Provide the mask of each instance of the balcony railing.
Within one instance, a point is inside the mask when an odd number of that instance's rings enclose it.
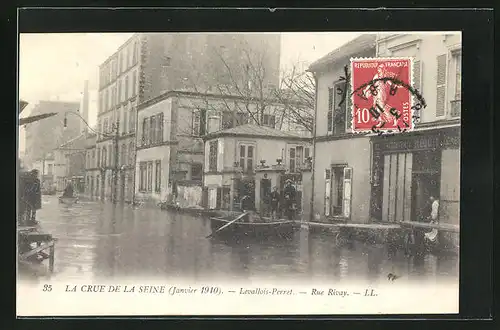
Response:
[[[456,118],[461,116],[461,100],[454,100],[450,102],[451,107],[450,108],[450,115],[452,118]]]

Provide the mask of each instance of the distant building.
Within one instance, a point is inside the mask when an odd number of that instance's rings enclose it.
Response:
[[[98,123],[97,152],[101,164],[105,163],[108,169],[104,170],[101,179],[108,199],[110,195],[111,177],[114,170],[115,148],[113,144],[116,138],[119,142],[119,160],[134,158],[135,151],[137,108],[142,103],[174,90],[184,90],[197,92],[218,91],[218,87],[231,84],[230,77],[237,78],[238,83],[248,85],[248,74],[241,70],[241,63],[246,56],[251,56],[259,67],[268,73],[265,80],[260,82],[270,89],[279,85],[280,34],[210,34],[188,33],[148,33],[134,35],[100,66]],[[130,200],[133,195],[134,170],[125,167],[119,185],[126,187],[125,199]],[[226,74],[219,76],[225,66],[229,64],[234,75]],[[248,50],[246,54],[240,50],[243,43]],[[257,55],[267,53],[267,57]],[[117,167],[127,165],[120,163]]]
[[[69,182],[73,182],[75,188],[75,192],[84,193],[85,160],[86,155],[85,144],[86,141],[85,134],[80,134],[80,135],[69,141],[61,145],[54,150],[55,160],[55,177],[56,189],[61,192]]]
[[[40,101],[33,109],[30,116],[53,112],[58,113],[58,115],[25,125],[26,139],[25,149],[26,161],[28,165],[39,159],[42,159],[47,153],[51,152],[57,147],[66,141],[80,135],[80,117],[68,114],[69,112],[78,113],[81,105],[77,102],[49,101]],[[67,121],[66,129],[64,126],[64,118],[66,115]]]
[[[138,109],[138,124],[136,164],[136,177],[135,192],[138,199],[160,201],[172,200],[172,193],[177,194],[178,202],[182,201],[181,195],[185,193],[193,201],[183,201],[188,204],[196,204],[200,201],[201,193],[204,157],[204,144],[202,139],[204,135],[250,123],[256,126],[256,119],[263,119],[264,126],[272,128],[282,128],[282,132],[289,128],[285,120],[280,116],[283,112],[283,105],[273,100],[246,99],[242,97],[213,94],[207,94],[182,91],[171,91],[140,105]],[[199,194],[194,198],[192,193],[195,189]],[[259,108],[260,103],[265,103],[265,107]],[[263,112],[257,110],[262,108]]]
[[[273,166],[283,170],[283,174],[289,174],[300,190],[300,169],[307,166],[307,159],[312,153],[311,139],[292,132],[287,132],[264,126],[246,124],[240,126],[211,133],[204,137],[205,142],[204,173],[203,185],[207,192],[207,207],[211,209],[218,209],[233,210],[238,207],[241,199],[244,195],[250,195],[259,209],[259,182],[256,182],[256,170],[260,167],[264,168]],[[278,180],[272,183],[282,192],[285,180]],[[270,183],[266,193],[270,193],[272,188]],[[283,179],[286,176],[279,176]]]
[[[35,161],[32,165],[32,169],[37,169],[40,174],[40,179],[43,189],[48,190],[54,187],[55,183],[55,161],[54,152],[48,152],[44,158]]]

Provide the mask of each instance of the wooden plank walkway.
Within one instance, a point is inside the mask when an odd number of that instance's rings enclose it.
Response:
[[[402,228],[413,228],[432,229],[436,229],[442,231],[457,233],[461,232],[460,231],[460,227],[458,225],[446,224],[445,223],[439,224],[434,224],[419,222],[413,222],[407,221],[409,222],[400,222]]]

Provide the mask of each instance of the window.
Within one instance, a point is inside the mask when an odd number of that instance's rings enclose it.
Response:
[[[100,167],[101,162],[101,158],[100,158],[101,156],[100,149],[97,149],[97,157],[96,155],[97,163],[97,167]]]
[[[193,110],[192,115],[192,135],[195,136],[200,136],[200,114],[199,110]]]
[[[147,165],[147,190],[148,192],[152,192],[152,184],[153,166],[153,162],[148,162]]]
[[[124,100],[126,101],[128,100],[129,86],[129,80],[128,76],[126,77],[125,78],[125,88],[124,86],[125,91],[124,96]]]
[[[104,111],[104,97],[102,91],[99,95],[99,113],[103,111]]]
[[[156,161],[155,164],[155,191],[156,193],[160,193],[161,191],[161,161]]]
[[[325,207],[324,212],[326,217],[330,216],[331,202],[331,170],[329,169],[325,169],[325,177],[324,175],[325,183]]]
[[[122,93],[121,84],[121,80],[118,80],[117,85],[117,92],[118,96],[117,94],[118,103],[121,103],[122,101]]]
[[[135,160],[134,155],[135,157],[134,150],[134,144],[132,141],[129,145],[129,151],[128,149],[129,155],[128,154],[129,158],[129,162],[130,164],[134,164]]]
[[[254,158],[254,146],[252,145],[245,145],[241,144],[239,150],[240,154],[239,155],[240,159],[239,163],[244,172],[249,172],[253,170]]]
[[[137,75],[137,71],[134,71],[133,75],[132,84],[132,89],[131,96],[135,96],[136,94]]]
[[[333,100],[334,92],[333,87],[329,87],[328,90],[328,105],[327,126],[327,130],[328,132],[332,132],[333,130],[333,106],[334,98]]]
[[[129,132],[134,132],[135,130],[136,117],[134,108],[131,108],[130,111],[129,129]]]
[[[53,164],[48,164],[47,174],[50,175],[54,174],[53,173]]]
[[[109,155],[109,159],[108,164],[111,166],[115,165],[114,164],[114,158],[115,152],[114,148],[112,148],[110,147],[108,154]]]
[[[108,110],[109,108],[109,101],[108,90],[105,90],[104,94],[104,98],[105,102],[104,111]]]
[[[153,116],[149,117],[149,124],[150,134],[148,144],[154,144],[156,141],[156,116]]]
[[[191,164],[191,180],[202,180],[202,164],[198,163],[195,163]]]
[[[455,100],[460,100],[461,98],[461,82],[462,62],[462,56],[461,52],[455,52],[457,53],[453,54],[453,58],[455,63]]]
[[[128,59],[127,49],[124,49],[123,58],[123,71],[125,71],[128,67],[127,59]]]
[[[122,165],[126,164],[127,162],[127,158],[126,151],[127,147],[125,143],[123,145],[122,143],[121,152],[121,161],[120,161]]]
[[[103,147],[102,152],[102,156],[101,165],[102,167],[106,167],[107,165],[107,151],[106,147]]]
[[[91,166],[90,166],[91,168],[95,167],[95,163],[96,151],[94,148],[92,151],[92,155]]]
[[[119,55],[119,71],[122,72],[123,72],[123,57],[121,53]]]
[[[296,169],[296,149],[294,148],[290,148],[289,151],[289,171],[293,173]]]
[[[108,120],[107,117],[104,121],[103,127],[103,131],[104,133],[108,133],[109,131],[108,124]]]
[[[272,127],[270,128],[275,128],[276,122],[276,117],[277,116],[273,115],[264,114],[263,119],[263,123],[261,123],[265,126]]]
[[[342,165],[335,165],[330,168],[325,170],[325,179],[326,183],[325,198],[325,215],[340,216],[347,218],[350,218],[351,197],[352,168]]]
[[[147,173],[147,165],[145,162],[141,162],[139,166],[140,172],[139,185],[139,189],[141,192],[145,192],[146,191]]]
[[[116,86],[113,86],[111,92],[111,107],[113,108],[115,106],[116,102]]]
[[[215,141],[211,141],[209,145],[209,171],[212,172],[217,172],[217,166],[218,146],[218,142],[217,140]]]
[[[138,42],[136,42],[138,41],[134,42],[133,59],[133,63],[136,64],[138,60],[137,57],[138,59]]]
[[[334,85],[333,106],[333,134],[337,135],[345,133],[346,129],[346,115],[347,105],[346,107],[348,95],[346,89],[348,85],[344,82],[339,82]],[[346,93],[346,99],[342,100],[344,93]]]
[[[239,113],[236,113],[236,125],[243,125],[248,123],[249,116],[248,113],[241,112],[237,112]]]
[[[128,114],[126,110],[124,108],[123,113],[123,127],[122,125],[123,129],[122,130],[123,134],[126,134],[128,129]]]
[[[233,127],[233,113],[230,111],[224,111],[222,115],[222,129],[228,129]]]
[[[146,145],[148,143],[149,139],[149,134],[148,119],[150,118],[145,118],[143,119],[142,128],[142,145]]]
[[[164,122],[163,117],[163,113],[159,113],[156,117],[157,117],[156,121],[157,127],[156,137],[157,139],[156,143],[162,143],[163,141],[163,128]]]

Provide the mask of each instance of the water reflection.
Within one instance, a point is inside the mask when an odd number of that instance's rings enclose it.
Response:
[[[55,270],[56,276],[67,277],[152,277],[168,278],[181,277],[188,280],[211,279],[255,279],[284,280],[289,279],[351,281],[356,279],[373,282],[385,279],[390,272],[409,278],[458,278],[458,258],[454,256],[441,256],[407,257],[401,252],[388,251],[385,245],[368,245],[360,243],[341,245],[330,235],[313,235],[304,230],[299,231],[291,241],[256,243],[249,242],[238,244],[205,238],[210,234],[210,225],[208,220],[192,216],[170,213],[156,209],[135,209],[129,206],[105,204],[97,202],[84,202],[70,206],[58,204],[52,197],[44,197],[44,204],[39,216],[43,229],[57,237]]]

